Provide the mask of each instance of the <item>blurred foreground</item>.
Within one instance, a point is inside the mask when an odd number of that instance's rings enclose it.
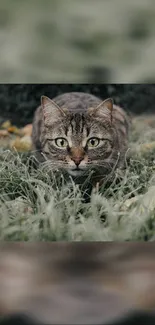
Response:
[[[0,81],[9,83],[30,82],[95,82],[150,82],[155,80],[155,55],[154,57],[155,45],[154,30],[155,24],[155,3],[151,0],[146,1],[131,0],[127,2],[122,0],[112,1],[113,0],[82,1],[68,0],[64,1],[60,0],[56,0],[43,2],[38,0],[28,1],[23,0],[19,1],[1,0],[0,9],[0,39],[1,45],[0,54]]]
[[[0,251],[0,315],[2,316],[19,314],[28,316],[37,323],[46,324],[119,324],[117,322],[135,314],[147,313],[152,318],[155,311],[155,243],[124,243],[120,244],[116,243],[75,243],[31,244],[17,243],[15,244],[1,244]]]

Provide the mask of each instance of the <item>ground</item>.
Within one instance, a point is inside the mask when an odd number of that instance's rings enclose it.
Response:
[[[0,223],[0,240],[27,241],[35,240],[42,241],[82,241],[92,240],[97,241],[117,241],[144,240],[149,241],[154,240],[155,236],[155,121],[155,115],[149,116],[139,116],[134,118],[130,138],[129,148],[126,170],[124,174],[117,173],[117,176],[109,186],[105,185],[100,192],[96,191],[93,192],[89,203],[84,203],[78,188],[73,182],[69,188],[64,184],[62,179],[56,181],[54,175],[51,177],[49,173],[42,168],[37,170],[30,165],[31,136],[32,126],[31,124],[19,129],[12,125],[7,120],[0,128]]]

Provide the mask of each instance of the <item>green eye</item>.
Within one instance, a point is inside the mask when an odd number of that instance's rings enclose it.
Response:
[[[100,140],[101,139],[97,138],[93,137],[95,138],[91,138],[87,141],[88,147],[93,148],[93,147],[97,147],[99,145],[100,141]]]
[[[57,138],[56,140],[55,138],[55,143],[58,147],[62,148],[66,148],[68,144],[67,140],[63,138]]]

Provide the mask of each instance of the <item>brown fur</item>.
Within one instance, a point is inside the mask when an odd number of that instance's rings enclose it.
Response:
[[[123,109],[113,104],[111,99],[104,101],[92,95],[83,93],[65,93],[51,100],[46,97],[42,96],[42,105],[37,109],[34,117],[32,138],[34,151],[36,152],[36,156],[40,162],[49,161],[53,170],[59,168],[63,171],[67,172],[77,179],[81,176],[86,177],[93,171],[94,178],[98,177],[100,180],[117,167],[124,167],[125,156],[128,146],[128,140],[129,120]],[[55,145],[55,138],[63,138],[69,142],[65,148],[60,148]],[[97,138],[95,143],[100,140],[99,144],[95,147],[90,147],[94,141],[88,138]],[[89,146],[89,141],[92,141]]]

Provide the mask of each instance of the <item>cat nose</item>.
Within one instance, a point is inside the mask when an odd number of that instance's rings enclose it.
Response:
[[[71,158],[74,162],[76,165],[76,166],[80,166],[79,165],[83,159],[83,157],[81,156],[77,156],[75,157],[71,157]]]

